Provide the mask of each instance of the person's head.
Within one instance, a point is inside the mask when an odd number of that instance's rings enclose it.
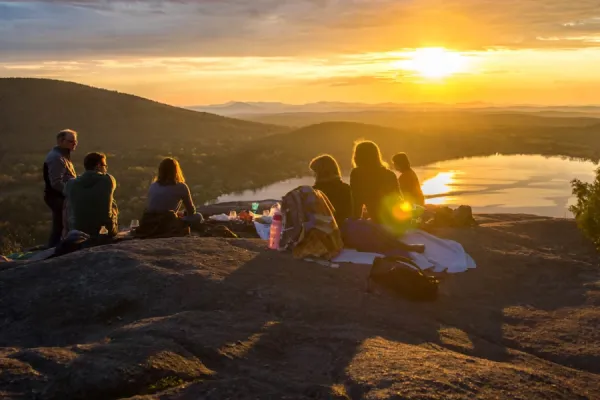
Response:
[[[409,170],[411,167],[410,161],[408,157],[405,153],[399,153],[395,155],[394,155],[392,159],[395,169],[401,172]]]
[[[387,163],[382,160],[381,153],[379,148],[375,142],[369,141],[361,141],[356,143],[354,148],[353,155],[353,168],[362,167],[369,168],[382,167],[386,168],[388,167]]]
[[[316,182],[330,180],[332,179],[341,178],[341,174],[339,166],[336,160],[332,156],[325,154],[315,158],[310,162],[309,167],[315,174],[315,178]]]
[[[179,164],[178,161],[172,158],[166,158],[160,163],[158,171],[158,175],[155,180],[158,183],[163,186],[170,185],[174,185],[178,183],[185,183],[185,179]]]
[[[86,171],[96,171],[102,173],[107,173],[107,162],[106,155],[102,153],[93,152],[86,155],[84,159],[84,167]]]
[[[57,143],[58,147],[72,151],[76,149],[78,143],[77,136],[77,132],[69,129],[61,130],[57,135]]]

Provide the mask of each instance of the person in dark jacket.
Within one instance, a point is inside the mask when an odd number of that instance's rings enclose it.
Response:
[[[408,156],[404,153],[397,153],[392,159],[395,168],[400,174],[398,179],[399,187],[405,200],[413,204],[421,206],[425,206],[425,199],[421,187],[418,176],[412,168]]]
[[[353,205],[351,186],[342,181],[340,169],[336,160],[331,155],[322,155],[315,158],[310,162],[309,167],[315,174],[315,183],[313,188],[322,191],[327,197],[334,208],[334,217],[338,226],[342,226],[346,220],[351,217]]]
[[[64,192],[66,197],[69,222],[70,229],[79,230],[93,237],[98,236],[103,225],[107,230],[109,236],[115,236],[118,232],[118,209],[114,197],[114,192],[116,188],[116,180],[107,173],[107,167],[106,155],[99,153],[89,153],[84,160],[85,173],[66,183]]]
[[[363,217],[362,212],[363,206],[365,206],[369,216],[373,221],[379,223],[383,222],[391,212],[391,208],[401,197],[396,176],[382,159],[379,147],[372,141],[357,142],[354,148],[353,161],[353,169],[350,176],[350,185],[352,190],[353,202],[353,218],[359,218]]]
[[[44,201],[52,211],[52,228],[48,244],[49,247],[54,247],[60,242],[63,229],[64,187],[66,182],[76,177],[75,169],[71,160],[71,152],[75,150],[78,144],[76,131],[67,129],[58,133],[57,138],[57,144],[47,155],[43,167],[43,175],[45,184]]]

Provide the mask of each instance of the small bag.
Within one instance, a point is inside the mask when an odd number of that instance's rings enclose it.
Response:
[[[134,237],[141,239],[178,237],[190,235],[190,227],[181,219],[177,215],[174,211],[169,211],[167,212],[144,212],[140,221],[140,226],[134,231]]]
[[[454,222],[456,227],[470,227],[478,225],[473,216],[472,209],[470,206],[462,205],[454,210]]]
[[[439,280],[432,276],[427,275],[413,262],[409,259],[402,257],[386,257],[375,259],[368,278],[368,291],[370,291],[373,282],[393,292],[401,297],[411,301],[419,301],[423,302],[436,300],[438,296],[438,292]]]

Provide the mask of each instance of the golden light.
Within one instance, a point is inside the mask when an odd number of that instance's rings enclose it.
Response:
[[[431,79],[442,79],[461,72],[465,72],[468,67],[468,59],[460,53],[447,50],[443,48],[422,48],[416,50],[408,55],[409,59],[397,63],[397,65],[403,69],[414,71],[424,78]]]
[[[413,216],[413,206],[408,202],[397,202],[392,208],[392,214],[394,218],[398,221],[406,221],[410,220]]]
[[[406,201],[402,203],[401,206],[400,206],[403,211],[407,212],[411,212],[413,210],[413,206],[408,202],[406,202]]]
[[[452,184],[455,183],[455,176],[456,174],[453,170],[448,172],[443,172],[439,173],[435,176],[423,182],[421,186],[424,195],[439,195],[451,192],[452,190]]]

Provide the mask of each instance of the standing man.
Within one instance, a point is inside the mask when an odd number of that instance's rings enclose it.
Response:
[[[60,242],[63,228],[63,210],[65,198],[63,194],[64,187],[66,182],[76,177],[76,173],[71,158],[71,152],[75,150],[78,144],[76,131],[67,129],[58,133],[57,138],[57,144],[47,155],[44,163],[43,170],[45,185],[45,193],[44,198],[45,202],[52,211],[52,229],[48,245],[50,247],[54,247]]]

